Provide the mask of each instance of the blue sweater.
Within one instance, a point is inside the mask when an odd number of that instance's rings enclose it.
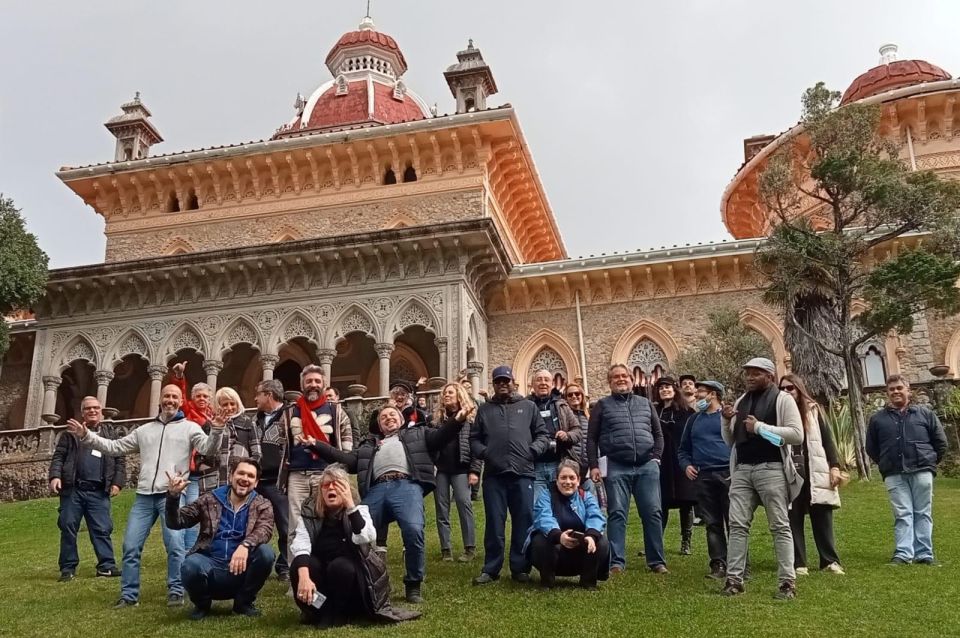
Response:
[[[689,418],[683,432],[678,453],[679,464],[685,471],[688,466],[692,465],[700,471],[707,470],[729,469],[730,448],[723,440],[721,430],[721,410],[712,413],[702,412],[696,413]]]

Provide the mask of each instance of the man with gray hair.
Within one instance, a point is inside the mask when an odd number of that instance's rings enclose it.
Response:
[[[309,495],[314,478],[319,476],[329,463],[304,444],[302,439],[311,439],[328,444],[335,448],[342,449],[342,442],[336,418],[335,406],[328,401],[325,392],[326,386],[322,367],[311,364],[304,367],[300,376],[302,394],[289,409],[289,439],[287,449],[288,472],[286,485],[289,504],[289,529],[295,529],[300,520],[302,503]]]
[[[768,358],[757,357],[750,360],[743,367],[746,391],[733,405],[727,404],[722,409],[721,432],[724,440],[732,449],[730,457],[729,522],[728,562],[723,595],[734,596],[744,593],[744,582],[750,526],[757,506],[762,504],[765,509],[777,559],[779,584],[775,597],[782,600],[794,599],[796,595],[793,540],[789,517],[789,507],[800,491],[803,480],[795,469],[789,446],[802,444],[804,439],[801,416],[796,402],[791,395],[780,390],[776,383],[776,367]]]
[[[278,550],[275,568],[278,579],[284,581],[289,580],[289,566],[287,556],[289,521],[289,501],[280,486],[279,479],[286,455],[289,428],[285,411],[283,383],[275,379],[261,381],[256,387],[255,402],[257,409],[255,420],[255,427],[261,448],[261,474],[257,488],[258,492],[270,501],[273,511],[275,525],[278,535]]]
[[[532,394],[527,398],[534,402],[547,429],[550,440],[549,449],[534,462],[534,499],[541,489],[547,489],[556,481],[558,464],[562,460],[566,458],[579,462],[578,450],[581,439],[587,435],[582,432],[578,419],[565,399],[554,393],[554,376],[549,370],[543,369],[534,372],[531,379]]]

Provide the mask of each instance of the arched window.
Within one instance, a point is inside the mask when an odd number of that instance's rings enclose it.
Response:
[[[383,183],[385,185],[391,185],[397,183],[397,179],[395,174],[392,168],[387,168],[384,174]]]
[[[877,345],[871,344],[862,355],[861,364],[862,372],[865,386],[880,386],[884,385],[886,377],[886,367],[884,354]]]
[[[191,188],[187,194],[185,210],[195,210],[199,208],[197,195],[196,195],[195,191]]]
[[[181,210],[179,201],[175,193],[171,192],[168,197],[166,207],[166,212],[178,212]]]
[[[417,176],[416,171],[412,165],[408,165],[404,171],[403,176],[403,182],[412,182],[417,181]]]
[[[635,382],[642,387],[650,386],[663,376],[668,368],[668,361],[665,352],[659,345],[649,338],[643,338],[636,343],[632,349],[626,363],[629,369],[633,372]]]
[[[561,356],[552,348],[548,346],[543,346],[537,353],[532,360],[527,374],[528,378],[532,377],[533,373],[539,370],[548,370],[553,376],[560,374],[563,379],[567,379],[567,373],[566,366]]]

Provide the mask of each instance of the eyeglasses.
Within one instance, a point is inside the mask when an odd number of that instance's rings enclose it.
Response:
[[[787,384],[789,385],[784,385],[780,386],[781,391],[791,392],[795,390],[796,390],[796,386],[791,384]]]
[[[86,410],[95,411],[100,411],[102,407],[98,406],[84,406],[81,410],[88,411]]]
[[[565,395],[565,396],[569,398],[570,397],[581,397],[583,396],[581,392],[570,392]]]

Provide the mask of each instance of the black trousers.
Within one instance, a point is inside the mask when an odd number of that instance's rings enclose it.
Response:
[[[677,508],[680,514],[680,522],[682,535],[692,534],[693,522],[694,504],[682,505]],[[669,518],[669,508],[663,508],[662,513],[662,526],[665,531]]]
[[[278,550],[275,568],[277,574],[288,573],[288,562],[287,558],[289,525],[289,508],[287,496],[280,491],[275,482],[269,483],[260,482],[257,486],[256,491],[265,497],[271,504],[273,509],[275,526],[278,534]]]
[[[833,527],[833,508],[827,505],[811,504],[811,497],[809,485],[809,480],[805,480],[801,492],[795,500],[789,513],[790,522],[794,544],[795,567],[807,567],[807,560],[804,527],[805,516],[809,514],[815,543],[820,559],[820,570],[832,563],[840,563],[836,548]]]
[[[727,542],[729,523],[729,498],[730,478],[729,469],[720,470],[703,470],[699,472],[696,481],[698,496],[698,505],[700,513],[706,532],[708,553],[711,567],[719,565],[726,566],[727,556]]]
[[[290,578],[296,604],[303,613],[317,621],[324,616],[340,619],[344,619],[366,615],[366,608],[364,602],[364,585],[361,567],[357,559],[344,556],[325,562],[312,555],[307,557],[298,557],[290,569]],[[299,566],[306,566],[317,590],[327,598],[319,610],[307,602],[299,600],[296,595],[300,578]]]
[[[581,585],[587,587],[595,586],[599,577],[605,580],[609,567],[609,545],[607,539],[602,536],[596,543],[596,550],[593,554],[587,553],[585,543],[571,550],[553,543],[544,535],[536,532],[531,541],[532,562],[540,574],[541,585],[552,586],[557,576],[579,576]]]

